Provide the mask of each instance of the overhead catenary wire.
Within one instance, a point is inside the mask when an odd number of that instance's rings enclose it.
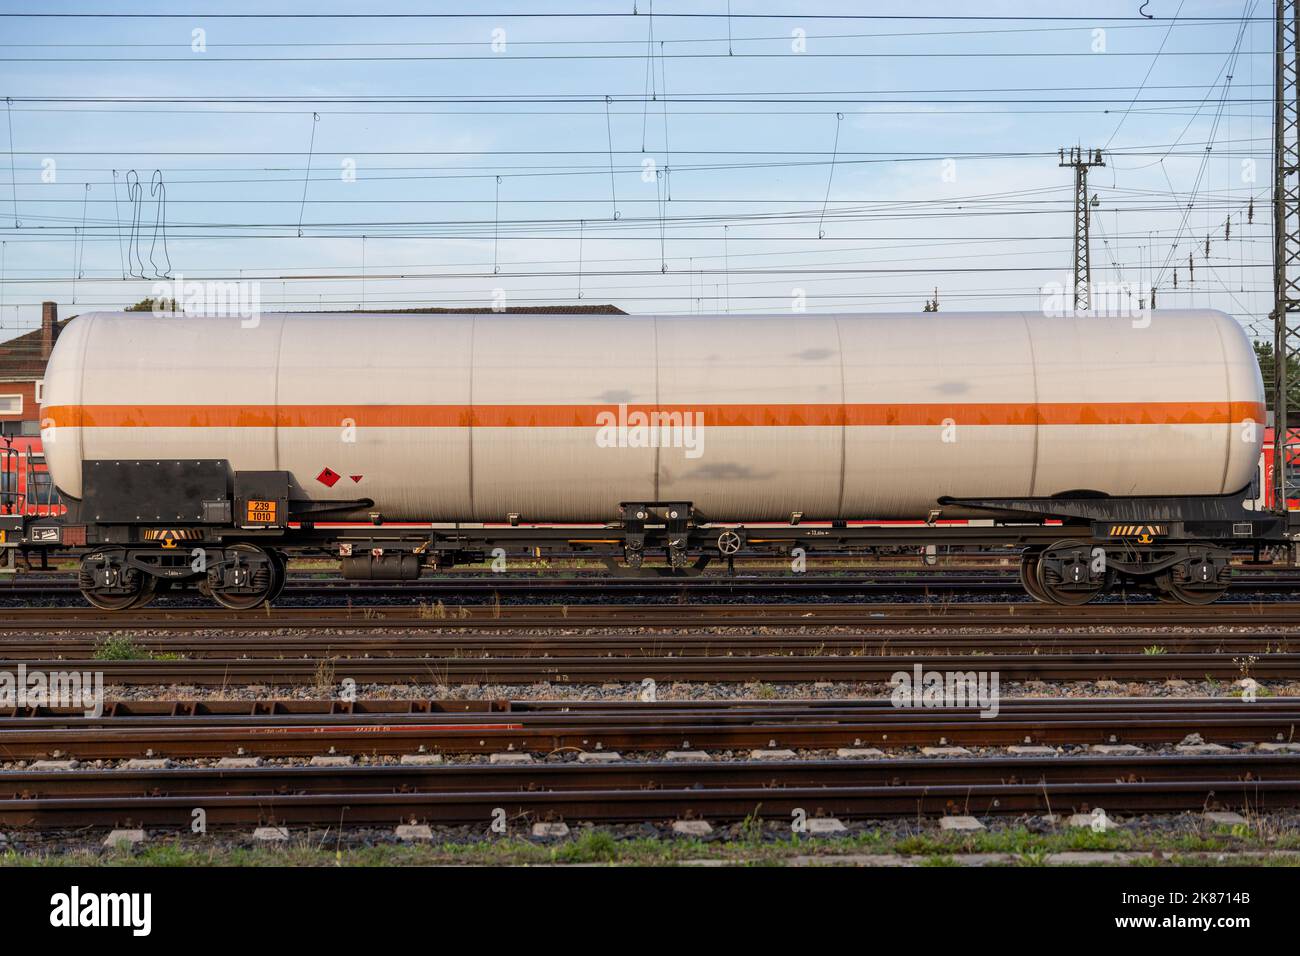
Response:
[[[1200,162],[1192,190],[1192,199],[1185,205],[1175,239],[1170,245],[1169,252],[1153,283],[1158,286],[1168,272],[1177,252],[1178,244],[1189,221],[1195,202],[1195,196],[1204,177],[1211,151],[1207,148]],[[1232,63],[1236,61],[1235,51],[1220,72],[1225,77],[1222,84],[1223,94],[1213,116],[1209,138],[1212,142],[1220,124],[1232,79]],[[1257,4],[1257,0],[1243,7],[1242,21],[1238,29],[1233,49],[1239,51],[1246,33],[1246,22],[1250,12]]]
[[[199,58],[188,56],[153,58],[152,64],[207,65],[232,62],[317,63],[353,62],[358,63],[466,62],[607,61],[640,61],[643,55],[634,53],[531,54],[485,54],[430,55],[282,56],[206,56]],[[1089,57],[1095,55],[1087,51],[1035,51],[945,52],[941,51],[885,52],[808,52],[797,54],[799,58],[836,60],[843,59],[873,59],[880,60],[919,59],[930,61],[937,59],[1031,59]],[[663,53],[664,58],[676,60],[740,59],[785,60],[794,56],[787,52]],[[135,63],[134,57],[46,57],[5,57],[7,63]],[[1166,57],[1221,57],[1228,51],[1218,50],[1170,51]],[[1144,57],[1150,55],[1142,51],[1116,51],[1107,55],[1118,57]],[[1250,56],[1267,56],[1266,52],[1252,52]]]
[[[609,110],[611,98],[606,95],[605,103],[606,129],[607,133],[611,200],[611,213],[614,220],[619,218],[615,180],[614,161],[614,152],[612,126]]]
[[[114,218],[117,236],[117,242],[119,254],[119,261],[122,277],[126,277],[125,259],[123,254],[121,228],[120,211],[118,201],[118,172],[115,168],[112,172],[112,177],[114,213]]]
[[[348,13],[330,12],[162,12],[44,11],[0,12],[0,19],[195,19],[276,20],[382,20],[547,19],[624,19],[638,17],[634,4],[634,10],[582,11],[505,11],[409,12],[372,11]],[[1139,22],[1163,19],[1144,15],[1096,16],[1015,14],[938,14],[892,13],[855,14],[819,12],[795,8],[780,12],[731,13],[729,0],[727,12],[661,12],[661,18],[694,19],[790,20],[795,19],[837,21],[915,21],[1004,22],[1011,21],[1064,23],[1069,22],[1101,23],[1135,21]],[[1221,16],[1186,17],[1190,21],[1220,20]],[[1252,18],[1252,22],[1271,22],[1271,18]]]
[[[948,29],[901,31],[878,30],[867,33],[841,32],[808,34],[808,40],[893,39],[908,37],[1010,35],[1026,33],[1092,32],[1091,20],[1087,25],[982,28],[959,30]],[[224,39],[221,47],[241,48],[286,47],[338,48],[345,47],[436,47],[483,46],[482,40],[365,40],[331,41],[306,40],[242,41]],[[130,49],[175,48],[191,49],[188,42],[115,40],[111,41],[68,41],[0,43],[0,49],[12,47],[53,48],[94,48],[105,47]],[[530,46],[583,45],[595,42],[612,45],[641,45],[641,39],[602,38],[597,41],[586,38],[580,40],[558,39],[511,40],[512,46]],[[1204,28],[1238,23],[1238,17],[1185,19],[1169,23],[1168,29]],[[1130,30],[1167,29],[1162,19],[1157,21],[1125,22],[1108,22],[1107,29]],[[669,37],[660,41],[672,44],[726,44],[720,37]],[[734,42],[789,41],[789,34],[767,34],[735,37]]]
[[[12,120],[12,97],[6,97],[6,112],[8,124],[9,158],[13,211],[13,221],[15,230],[21,226],[18,213],[17,191],[15,173],[15,159],[14,140]]]
[[[309,182],[310,178],[312,157],[314,152],[314,142],[316,129],[320,118],[318,113],[313,111],[306,165],[303,181],[303,188],[299,211],[298,232],[298,237],[302,238],[302,220],[305,209]]]
[[[835,168],[835,161],[838,155],[838,146],[840,130],[844,116],[843,112],[838,112],[834,115],[836,119],[834,141],[831,158],[830,167],[828,174],[826,190],[821,212],[818,223],[818,239],[824,238],[825,234],[823,229],[827,207],[828,207]]]
[[[1119,121],[1102,147],[1103,152],[1108,149],[1124,125],[1137,101],[1143,91],[1171,36],[1185,4],[1185,0],[1180,0],[1179,5],[1159,47],[1156,51],[1147,70],[1128,107],[1121,115]]]
[[[1063,191],[987,191],[988,195],[890,195],[869,187],[876,170],[900,177],[926,175],[915,166],[951,157],[1034,183],[1036,163],[1056,151],[1035,151],[1032,137],[990,139],[991,150],[972,150],[961,133],[948,142],[904,142],[893,150],[839,150],[841,117],[830,150],[797,147],[825,144],[792,125],[787,137],[757,136],[765,116],[817,117],[832,111],[865,126],[881,115],[1060,115],[1064,121],[1113,125],[1112,146],[1127,131],[1126,144],[1111,151],[1127,166],[1163,160],[1179,189],[1171,192],[1126,171],[1124,185],[1139,188],[1102,190],[1107,207],[1136,214],[1102,238],[1117,277],[1142,276],[1141,234],[1162,243],[1190,233],[1165,210],[1190,201],[1210,215],[1244,217],[1245,199],[1183,174],[1189,159],[1200,165],[1210,144],[1217,161],[1267,157],[1268,140],[1233,142],[1216,127],[1202,138],[1206,110],[1266,115],[1269,84],[1181,82],[1209,78],[1198,57],[1223,57],[1222,26],[1244,18],[1163,16],[1154,20],[1068,16],[925,16],[898,9],[842,18],[831,10],[807,36],[820,41],[797,59],[769,45],[789,41],[774,13],[737,17],[736,23],[758,23],[762,29],[728,28],[725,54],[716,4],[680,18],[642,2],[639,17],[585,17],[593,26],[563,39],[545,30],[565,20],[539,8],[526,37],[512,27],[509,59],[562,64],[643,62],[643,77],[600,80],[611,92],[593,93],[586,73],[557,92],[554,72],[529,74],[525,91],[509,93],[511,71],[489,87],[476,84],[472,73],[447,93],[421,94],[433,84],[397,82],[389,67],[351,86],[311,88],[286,83],[283,69],[253,89],[282,89],[247,98],[237,84],[206,95],[204,76],[170,64],[167,45],[147,46],[153,35],[113,20],[66,37],[51,22],[25,55],[37,59],[83,40],[107,46],[105,59],[115,59],[112,40],[163,54],[156,60],[133,59],[145,76],[197,77],[183,94],[125,84],[49,89],[35,73],[18,75],[7,111],[42,117],[75,110],[90,120],[95,112],[148,122],[150,112],[179,117],[178,135],[191,135],[190,119],[227,112],[251,117],[246,150],[223,148],[242,144],[199,135],[171,153],[165,140],[132,139],[127,126],[96,125],[93,137],[24,136],[26,151],[11,155],[11,201],[24,207],[22,236],[0,227],[0,239],[20,248],[24,279],[51,271],[25,256],[71,238],[76,243],[76,275],[89,285],[103,275],[124,290],[121,213],[108,191],[72,196],[74,179],[39,185],[32,176],[30,159],[57,153],[64,169],[85,169],[74,181],[116,183],[112,170],[133,164],[166,167],[167,198],[176,206],[170,219],[155,218],[154,229],[185,251],[188,275],[217,275],[225,263],[275,266],[288,257],[279,244],[288,235],[302,234],[302,270],[279,270],[295,299],[307,300],[312,284],[348,274],[347,267],[333,269],[335,243],[368,236],[375,270],[363,267],[363,281],[382,287],[393,300],[434,301],[453,292],[447,272],[499,275],[514,298],[530,283],[548,300],[547,283],[564,282],[574,267],[560,258],[527,266],[539,249],[569,242],[558,251],[578,261],[576,291],[570,278],[564,292],[584,298],[625,295],[650,301],[672,294],[674,280],[691,310],[706,298],[729,310],[731,293],[741,302],[783,309],[779,287],[787,276],[819,287],[831,302],[905,301],[917,290],[930,294],[924,276],[945,275],[945,302],[984,294],[1016,259],[1037,268],[1047,240],[1065,240]],[[411,63],[460,63],[472,71],[480,44],[454,32],[427,38],[405,24],[415,17],[357,16],[323,29],[347,31],[341,35],[283,37],[252,20],[209,52],[236,60],[291,62],[305,53],[304,79],[312,60],[380,64],[414,53]],[[455,115],[490,122],[538,116],[606,117],[604,150],[577,119],[571,136],[549,142],[505,126],[508,133],[460,150],[454,141],[383,143],[392,124],[375,124],[375,134],[353,145],[338,139],[332,122],[328,150],[355,145],[375,150],[314,151],[315,119],[307,153],[284,149],[285,139],[271,123],[254,125],[257,114],[286,115],[305,110],[337,116],[350,134],[347,118]],[[909,82],[926,53],[949,63],[985,64],[994,53],[1066,54],[1080,62],[1070,39],[1099,25],[1127,31],[1135,47],[1113,50],[1101,82],[1054,87],[1017,83],[1039,58],[1004,56],[1005,70],[963,90],[915,90],[947,83]],[[1262,276],[1258,225],[1247,225],[1216,253],[1230,251],[1240,276]],[[658,102],[663,118],[663,161],[642,192],[630,177],[657,151],[647,115]],[[836,266],[837,250],[862,244],[917,249],[914,262],[889,263],[882,252]],[[825,82],[839,63],[879,63],[886,72],[869,84]],[[362,174],[347,194],[331,186],[330,163],[341,157],[357,158]],[[441,269],[406,270],[397,254],[411,240],[424,243]],[[731,274],[731,239],[745,256],[766,268],[745,280]],[[1037,48],[997,50],[985,42],[1020,33],[1041,35]],[[970,263],[947,262],[930,251],[940,240],[964,242]],[[1007,301],[1034,296],[1035,268],[1026,268],[1023,281],[1005,289]],[[677,157],[669,149],[667,59],[674,59],[673,138]],[[737,68],[765,71],[757,84],[712,65],[728,55]],[[491,223],[485,214],[486,190],[457,185],[494,176]],[[641,114],[640,152],[627,143],[627,119]],[[865,295],[854,275],[897,277]],[[506,218],[501,218],[501,176],[515,177]],[[781,62],[806,64],[807,77],[790,83]],[[119,269],[105,269],[104,242],[118,244]],[[806,250],[814,218],[827,249]],[[1173,138],[1162,129],[1184,122],[1197,132]],[[1198,288],[1222,272],[1225,260],[1217,257]],[[296,223],[289,207],[294,190],[285,181],[300,183]],[[455,262],[466,256],[492,265],[468,270]],[[601,201],[596,175],[609,177],[609,199]],[[706,246],[720,227],[724,243],[715,253]],[[1134,135],[1138,116],[1158,134]],[[1242,52],[1243,63],[1268,52],[1260,47]],[[1152,85],[1160,62],[1171,81]],[[695,275],[690,260],[721,272]],[[1253,304],[1253,293],[1243,293],[1233,305]],[[1130,150],[1135,138],[1160,142]],[[1267,190],[1252,189],[1253,202],[1262,203]],[[219,261],[207,262],[207,249],[221,250]],[[80,221],[66,203],[81,201]],[[834,89],[856,85],[880,87],[873,90]],[[873,135],[869,144],[896,145]],[[745,282],[767,283],[741,293]],[[796,21],[818,19],[799,10]],[[1247,15],[1250,24],[1272,22]]]

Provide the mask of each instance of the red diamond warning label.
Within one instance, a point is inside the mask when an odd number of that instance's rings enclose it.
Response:
[[[328,487],[333,487],[335,483],[339,481],[341,476],[328,467],[326,467],[316,476],[316,480]]]
[[[355,482],[353,483],[359,483],[362,479],[363,475],[352,475],[348,476]]]

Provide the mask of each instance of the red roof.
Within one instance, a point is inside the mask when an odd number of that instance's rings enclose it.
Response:
[[[0,343],[0,380],[36,380],[43,377],[47,361],[42,354],[42,330],[38,328]],[[57,323],[60,329],[71,319]]]

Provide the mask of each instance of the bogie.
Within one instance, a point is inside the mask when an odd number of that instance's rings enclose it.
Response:
[[[79,574],[79,586],[84,599],[97,608],[116,611],[143,607],[152,601],[160,590],[190,585],[222,606],[238,610],[254,608],[278,597],[286,582],[285,558],[277,551],[246,543],[232,545],[181,550],[169,548],[141,548],[119,547],[99,549],[83,557]]]

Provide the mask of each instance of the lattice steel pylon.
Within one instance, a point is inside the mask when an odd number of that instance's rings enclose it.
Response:
[[[1297,38],[1300,27],[1300,0],[1275,0],[1273,192],[1274,352],[1273,424],[1274,432],[1273,502],[1275,511],[1286,512],[1288,501],[1300,498],[1300,478],[1291,476],[1287,463],[1291,446],[1295,444],[1300,423],[1300,376],[1291,382],[1289,365],[1300,361],[1300,85],[1297,81]]]
[[[1105,166],[1100,149],[1084,150],[1079,146],[1059,150],[1059,167],[1073,167],[1075,172],[1075,203],[1073,280],[1074,284],[1073,298],[1074,310],[1088,310],[1090,306],[1090,250],[1089,233],[1090,211],[1087,180],[1089,167]]]
[[[1092,294],[1092,274],[1088,251],[1088,220],[1092,218],[1088,208],[1088,168],[1106,165],[1101,158],[1101,150],[1086,150],[1078,146],[1071,146],[1069,152],[1061,150],[1060,166],[1074,166],[1074,311],[1085,310],[1091,306]]]

